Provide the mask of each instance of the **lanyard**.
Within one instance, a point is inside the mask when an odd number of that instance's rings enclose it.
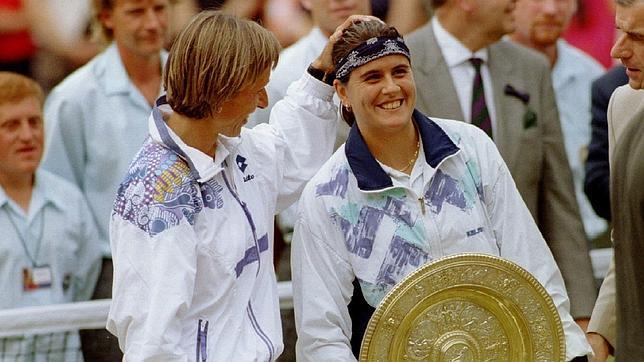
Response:
[[[45,212],[45,208],[42,209],[42,213],[40,227],[40,234],[36,243],[36,247],[33,258],[29,251],[23,234],[20,231],[8,208],[4,208],[14,229],[19,238],[22,245],[24,251],[26,255],[31,262],[33,268],[37,267],[37,260],[40,249],[42,243],[42,239],[44,234]]]

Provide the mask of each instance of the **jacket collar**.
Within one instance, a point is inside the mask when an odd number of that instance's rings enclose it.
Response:
[[[379,164],[375,158],[370,152],[355,122],[350,131],[345,146],[345,153],[350,167],[356,178],[360,190],[367,191],[374,191],[384,189],[393,186],[392,180]],[[425,156],[425,162],[435,169],[441,161],[459,151],[460,150],[440,126],[417,110],[415,110],[412,116],[414,122],[415,122],[422,141],[422,145]]]
[[[145,109],[150,109],[149,104],[140,91],[132,82],[123,63],[116,43],[112,42],[104,52],[103,57],[99,60],[103,63],[101,68],[103,85],[106,95],[110,96],[120,94],[126,94],[138,104]],[[168,58],[168,51],[162,50],[158,53],[161,61],[161,72]],[[158,90],[161,92],[162,88]]]
[[[553,68],[552,69],[552,79],[555,92],[560,91],[568,82],[573,82],[577,79],[583,79],[593,75],[588,73],[590,65],[589,63],[595,61],[589,59],[584,64],[582,54],[575,51],[573,47],[563,39],[559,39],[556,44],[557,54],[557,58]],[[597,63],[597,69],[601,69],[601,65]]]
[[[229,155],[237,151],[241,143],[241,137],[226,137],[222,135],[218,135],[217,140],[217,144],[214,158],[184,143],[182,139],[173,132],[171,128],[167,126],[166,119],[173,112],[170,106],[166,102],[165,94],[157,100],[149,119],[149,129],[152,140],[165,146],[184,160],[189,167],[192,177],[196,179],[200,182],[205,182],[212,178],[222,170],[224,162]]]

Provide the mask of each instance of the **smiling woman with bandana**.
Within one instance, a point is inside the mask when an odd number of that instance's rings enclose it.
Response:
[[[552,255],[518,192],[506,166],[490,138],[477,127],[461,122],[427,117],[415,109],[416,91],[408,48],[396,30],[377,20],[357,22],[345,30],[334,46],[333,61],[336,71],[334,85],[342,103],[342,116],[352,126],[348,139],[307,185],[300,200],[300,214],[295,229],[291,258],[296,326],[298,331],[297,356],[300,361],[356,360],[351,345],[359,346],[366,323],[350,315],[348,305],[364,295],[366,319],[388,291],[405,276],[427,262],[456,253],[475,252],[499,256],[515,262],[533,274],[544,286],[553,299],[562,320],[566,337],[568,359],[591,352],[583,333],[569,314],[569,301],[562,278]]]

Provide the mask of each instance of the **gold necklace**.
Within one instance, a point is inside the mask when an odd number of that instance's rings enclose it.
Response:
[[[420,138],[419,136],[417,143],[417,147],[415,152],[413,156],[405,167],[401,169],[397,169],[399,170],[397,171],[404,172],[410,168],[415,162],[417,159],[419,153],[420,145]]]

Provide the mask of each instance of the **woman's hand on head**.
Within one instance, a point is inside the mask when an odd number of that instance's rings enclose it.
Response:
[[[329,38],[329,40],[322,52],[312,64],[314,68],[321,70],[328,74],[332,73],[334,70],[334,65],[332,59],[332,53],[334,44],[341,38],[344,30],[356,22],[367,21],[378,21],[383,22],[379,18],[368,15],[351,15],[340,25],[336,29],[333,34]]]

